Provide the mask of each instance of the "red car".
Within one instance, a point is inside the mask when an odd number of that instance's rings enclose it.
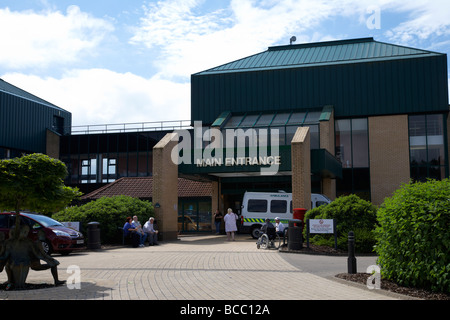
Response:
[[[38,240],[38,232],[43,229],[46,239],[42,243],[45,252],[49,254],[54,253],[59,253],[65,255],[69,255],[72,251],[81,249],[85,247],[85,244],[83,234],[73,229],[65,227],[64,225],[59,222],[44,215],[27,213],[20,213],[21,219],[21,223],[29,226],[30,230],[29,237],[34,240]],[[15,225],[16,214],[9,212],[7,213],[0,213],[0,232],[5,233],[5,238],[6,240],[9,236],[10,229]]]

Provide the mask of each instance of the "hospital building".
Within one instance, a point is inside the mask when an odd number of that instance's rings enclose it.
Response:
[[[79,187],[85,194],[82,200],[89,201],[104,196],[125,194],[152,201],[166,239],[176,238],[179,232],[211,232],[212,214],[217,208],[223,212],[229,207],[239,212],[244,191],[293,192],[293,208],[310,208],[310,193],[321,193],[333,199],[342,195],[354,194],[379,205],[405,182],[449,178],[449,115],[447,54],[376,41],[373,37],[346,40],[273,46],[262,52],[206,70],[191,75],[191,119],[184,121],[176,119],[170,122],[72,127],[70,113],[0,79],[0,158],[14,157],[23,153],[41,152],[62,160],[69,169],[66,185]]]

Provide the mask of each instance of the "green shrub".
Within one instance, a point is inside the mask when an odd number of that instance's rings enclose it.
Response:
[[[425,183],[413,183],[405,184],[390,197],[385,200],[378,212],[379,226],[376,230],[377,243],[376,251],[379,256],[379,263],[383,277],[390,279],[406,286],[431,289],[435,291],[450,292],[450,179],[440,181],[429,180]]]
[[[101,243],[120,243],[122,238],[120,228],[122,228],[127,217],[137,216],[142,225],[148,220],[150,216],[154,216],[154,209],[152,203],[148,201],[144,201],[127,196],[118,196],[114,197],[104,197],[81,206],[77,207],[70,207],[51,216],[58,221],[73,222],[79,221],[81,226],[81,230],[87,237],[87,224],[90,222],[98,222],[100,229]]]
[[[376,241],[373,233],[376,223],[376,214],[377,208],[369,202],[360,198],[355,195],[342,196],[327,205],[312,209],[306,213],[305,220],[310,219],[336,219],[337,242],[338,248],[346,251],[348,247],[348,233],[352,230],[355,234],[355,248],[357,252],[372,252]],[[334,236],[326,234],[310,234],[310,242],[319,245],[327,245],[334,248]],[[306,227],[304,232],[306,236]]]

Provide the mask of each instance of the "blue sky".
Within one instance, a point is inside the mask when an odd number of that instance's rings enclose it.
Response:
[[[450,1],[446,0],[265,0],[169,0],[153,1],[131,0],[94,0],[84,1],[56,0],[0,0],[0,77],[9,82],[71,112],[73,117],[73,125],[104,124],[131,122],[143,122],[190,119],[190,75],[195,73],[266,50],[269,46],[289,44],[289,39],[295,34],[298,43],[368,37],[373,37],[377,40],[450,54]]]

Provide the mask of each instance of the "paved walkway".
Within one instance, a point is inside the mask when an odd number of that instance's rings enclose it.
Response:
[[[304,300],[370,300],[407,299],[407,297],[388,293],[381,290],[370,290],[364,286],[359,286],[334,278],[334,274],[346,272],[346,257],[330,257],[288,253],[281,253],[277,251],[256,249],[255,241],[246,235],[239,235],[236,241],[227,242],[225,236],[186,236],[175,242],[163,242],[158,246],[139,248],[122,248],[74,253],[68,256],[54,256],[61,263],[58,270],[61,280],[80,279],[80,289],[71,281],[73,289],[69,289],[67,285],[47,289],[16,291],[0,291],[0,300],[46,300],[50,299],[79,300],[270,300],[278,299],[287,300],[297,299]],[[27,283],[53,283],[50,271],[30,271]],[[375,261],[374,257],[358,259],[358,272],[362,272]],[[0,275],[0,282],[6,281],[6,275],[4,271]],[[263,281],[265,289],[261,289]]]

